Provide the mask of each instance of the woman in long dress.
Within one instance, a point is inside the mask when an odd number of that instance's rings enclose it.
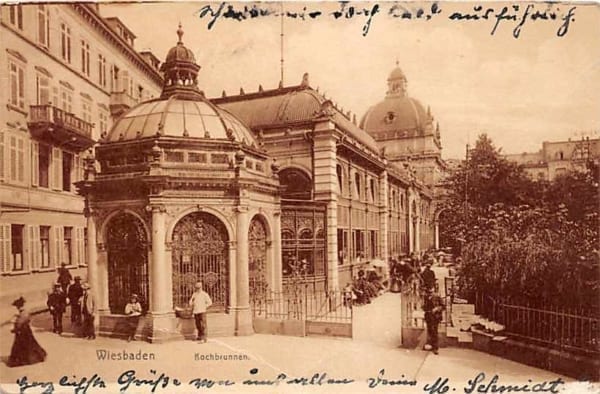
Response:
[[[15,317],[15,321],[13,330],[15,337],[10,356],[7,365],[13,367],[34,364],[45,360],[47,353],[37,342],[30,327],[30,315],[24,310],[25,299],[22,296],[11,304],[16,307],[18,311]]]

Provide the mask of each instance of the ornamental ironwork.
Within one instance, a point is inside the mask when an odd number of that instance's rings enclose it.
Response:
[[[227,231],[223,223],[217,218],[207,213],[201,212],[195,212],[184,217],[175,226],[172,238],[173,298],[174,307],[186,308],[189,300],[194,291],[194,286],[197,281],[202,281],[204,290],[209,294],[213,302],[212,310],[226,311],[229,301],[229,256]]]
[[[249,246],[249,286],[251,301],[263,298],[268,289],[268,285],[266,272],[267,252],[267,233],[263,221],[257,218],[253,218],[250,224],[248,236]]]
[[[125,306],[129,301],[131,294],[137,294],[144,309],[148,307],[149,284],[148,275],[148,248],[146,231],[141,221],[132,214],[124,213],[119,213],[109,221],[107,226],[106,245],[108,261],[109,307],[112,314],[123,314]]]

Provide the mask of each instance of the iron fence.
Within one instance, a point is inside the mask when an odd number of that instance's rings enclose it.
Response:
[[[550,307],[542,308],[525,305],[510,300],[496,299],[483,295],[477,295],[475,307],[476,313],[505,326],[504,332],[509,335],[538,343],[553,348],[563,350],[597,354],[600,353],[600,318],[589,311],[573,310],[557,307]]]
[[[251,301],[251,306],[254,318],[267,318],[286,320],[306,320],[328,322],[337,322],[348,323],[352,321],[352,303],[351,299],[343,290],[329,291],[320,291],[312,292],[302,286],[295,291],[273,292],[266,292],[259,296],[254,297]]]

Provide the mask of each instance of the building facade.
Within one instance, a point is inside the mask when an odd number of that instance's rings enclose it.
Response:
[[[524,170],[534,179],[547,180],[552,180],[556,177],[568,171],[581,171],[585,170],[587,161],[592,161],[597,164],[600,163],[600,139],[591,139],[589,137],[575,140],[543,142],[541,151],[533,153],[526,153],[505,155],[506,159],[517,163],[523,166]]]
[[[19,4],[0,6],[0,103],[0,216],[1,304],[8,307],[14,296],[25,295],[30,306],[45,303],[45,295],[56,279],[56,268],[63,263],[72,271],[85,277],[87,262],[87,237],[86,222],[83,215],[84,199],[76,193],[75,183],[83,179],[83,153],[108,131],[117,117],[137,103],[159,95],[162,84],[162,77],[150,53],[140,54],[134,50],[134,35],[116,18],[103,18],[94,4]]]

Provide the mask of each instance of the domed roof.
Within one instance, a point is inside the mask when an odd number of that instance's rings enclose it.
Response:
[[[158,99],[147,101],[138,105],[121,117],[117,121],[102,142],[114,142],[132,140],[148,137],[164,136],[175,137],[198,138],[214,140],[234,141],[251,145],[258,146],[258,142],[252,132],[239,120],[229,112],[212,104],[207,100],[192,100],[173,95],[166,99]]]
[[[424,128],[432,122],[431,117],[423,106],[418,100],[405,96],[396,96],[390,95],[377,104],[371,107],[363,117],[360,123],[360,127],[370,133],[375,133],[385,131],[413,130],[415,129]]]

